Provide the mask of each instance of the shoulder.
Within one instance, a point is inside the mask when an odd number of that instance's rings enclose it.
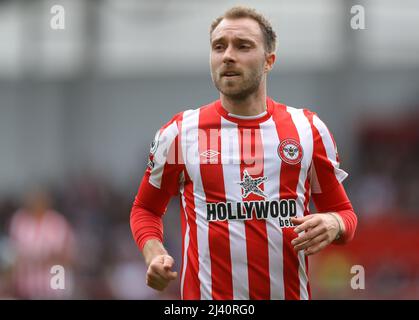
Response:
[[[182,122],[189,119],[191,117],[198,115],[200,111],[208,109],[214,107],[215,101],[204,105],[202,105],[196,108],[191,107],[191,108],[184,109],[183,111],[177,113],[167,122],[162,126],[160,130],[164,129],[169,126],[175,123],[178,125]]]
[[[321,124],[324,125],[323,121],[320,118],[316,111],[314,111],[310,108],[306,107],[296,107],[284,104],[285,103],[277,102],[272,100],[272,110],[274,114],[288,113],[292,116],[297,116],[306,118],[309,122],[311,124],[316,126]]]
[[[217,100],[206,104],[198,106],[200,107],[186,109],[174,115],[167,123],[163,125],[159,131],[161,133],[168,127],[172,126],[172,127],[176,126],[178,131],[179,131],[181,125],[188,125],[196,123],[200,115],[204,113],[207,114],[207,111],[212,112],[216,112],[216,104]]]
[[[271,104],[270,106],[273,117],[279,121],[287,121],[287,119],[294,122],[297,120],[311,123],[312,125],[314,117],[318,118],[317,113],[306,107],[299,107],[291,106],[281,102],[277,102],[271,99]]]
[[[55,227],[56,230],[59,229],[61,230],[69,228],[69,224],[67,220],[64,216],[64,215],[57,211],[51,209],[47,211],[45,215],[45,219],[51,226]]]
[[[167,135],[173,135],[173,132],[177,134],[179,130],[179,126],[184,119],[184,117],[188,115],[192,110],[193,109],[188,109],[177,113],[168,121],[161,126],[160,128],[156,133],[155,139],[158,139],[159,137],[163,137]]]
[[[304,115],[308,118],[313,118],[314,115],[318,115],[315,112],[310,109],[306,107],[296,107],[288,105],[284,103],[275,101],[271,99],[272,112],[275,113],[284,113],[284,112],[292,114],[300,114]]]
[[[193,119],[198,119],[200,111],[204,109],[211,108],[214,103],[213,102],[205,105],[203,105],[197,108],[189,108],[177,113],[173,115],[171,119],[165,123],[159,128],[155,134],[154,139],[151,145],[151,153],[157,149],[157,146],[162,144],[164,142],[169,142],[169,144],[174,141],[179,134],[181,130],[181,126],[186,126],[190,123],[194,123]]]

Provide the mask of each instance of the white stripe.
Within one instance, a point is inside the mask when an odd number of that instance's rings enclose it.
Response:
[[[297,191],[297,216],[301,217],[304,216],[305,188],[305,183],[312,158],[313,152],[313,139],[311,126],[302,109],[296,109],[291,107],[287,107],[287,111],[290,113],[299,137],[300,144],[303,150],[303,157],[301,163],[301,167],[296,193]],[[298,252],[299,266],[300,292],[300,299],[306,300],[308,297],[307,283],[308,279],[305,268],[304,250]],[[302,236],[303,232],[298,235]]]
[[[225,192],[227,202],[242,202],[242,194],[240,185],[238,184],[241,180],[240,169],[240,150],[237,125],[221,117],[221,159],[223,166],[223,172]],[[249,300],[248,274],[247,258],[246,235],[244,221],[238,220],[232,220],[228,222],[230,241],[230,247],[233,290],[233,299]],[[232,209],[236,215],[237,208],[233,204]]]
[[[205,300],[212,299],[212,293],[211,264],[209,248],[208,229],[208,222],[206,218],[206,199],[202,183],[201,173],[200,175],[199,156],[198,131],[199,121],[199,109],[185,111],[183,116],[181,137],[183,158],[185,162],[186,169],[193,183],[193,190],[195,207],[197,231],[197,244],[199,268],[198,277],[200,281],[200,286],[201,300]]]
[[[261,132],[261,137],[264,153],[264,176],[269,177],[264,183],[264,192],[267,196],[266,200],[279,200],[279,188],[281,161],[277,151],[279,144],[279,138],[274,121],[270,118],[265,122],[260,124]],[[278,219],[270,217],[266,220],[269,259],[270,286],[271,290],[271,299],[278,299],[282,300],[285,298],[283,272],[283,237],[282,230],[279,225]]]
[[[313,123],[316,128],[320,134],[323,144],[326,150],[327,156],[329,160],[333,165],[336,178],[340,183],[349,175],[345,171],[339,168],[339,164],[336,158],[336,152],[334,143],[329,131],[324,123],[318,116],[314,115],[313,118]]]
[[[190,240],[190,236],[189,234],[190,230],[187,212],[186,211],[186,203],[184,195],[184,184],[182,183],[180,187],[181,198],[181,202],[183,209],[185,217],[186,230],[185,231],[184,242],[183,263],[183,267],[181,275],[181,298],[183,301],[184,297],[184,283],[186,271],[188,263],[188,249]]]
[[[299,267],[300,290],[300,299],[303,300],[307,300],[309,299],[308,290],[308,276],[306,272],[306,267],[304,250],[300,250],[298,253]]]
[[[170,148],[178,133],[177,121],[175,121],[167,127],[160,133],[159,132],[155,135],[158,140],[158,144],[153,158],[154,166],[150,174],[149,182],[155,187],[160,189],[164,168]]]

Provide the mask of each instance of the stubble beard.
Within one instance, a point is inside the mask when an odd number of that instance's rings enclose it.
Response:
[[[216,88],[220,92],[225,96],[233,100],[244,100],[252,94],[258,90],[262,80],[263,74],[262,72],[253,72],[247,77],[243,74],[241,74],[242,79],[239,81],[237,79],[233,80],[228,80],[224,79],[217,74],[216,78],[213,77],[213,81]],[[241,83],[237,83],[230,85],[228,83],[229,81],[235,81]]]

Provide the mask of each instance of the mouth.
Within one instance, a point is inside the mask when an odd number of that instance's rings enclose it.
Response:
[[[238,72],[234,71],[225,71],[227,72],[222,72],[221,75],[221,77],[231,78],[236,77],[242,75]]]

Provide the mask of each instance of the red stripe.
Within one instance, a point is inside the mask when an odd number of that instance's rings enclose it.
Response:
[[[304,113],[310,123],[313,135],[313,161],[321,191],[325,191],[340,183],[339,182],[336,177],[334,167],[327,155],[327,153],[320,134],[318,130],[315,126],[313,122],[313,118],[314,114],[308,110],[304,110]],[[334,141],[333,138],[332,136],[332,141]],[[329,135],[331,133],[328,131]]]
[[[163,171],[161,179],[160,188],[158,189],[164,190],[172,195],[175,195],[179,193],[179,187],[178,178],[179,174],[184,167],[184,163],[180,160],[181,156],[181,153],[179,149],[179,140],[181,124],[183,116],[183,112],[176,115],[167,123],[160,129],[160,135],[172,124],[176,121],[178,132],[168,149],[165,155],[166,159],[164,165],[163,163]],[[147,181],[149,182],[151,175],[152,169],[148,166],[146,170]],[[149,154],[149,161],[154,162],[155,154]],[[162,165],[161,163],[156,163],[156,165]],[[159,159],[157,160],[161,161],[164,159]]]
[[[249,299],[257,299],[270,300],[270,294],[269,259],[266,221],[263,219],[259,220],[254,217],[250,220],[245,220],[245,227],[247,254],[249,289]],[[240,168],[242,181],[244,174],[244,170],[247,170],[248,174],[253,178],[263,177],[263,159],[264,157],[263,146],[259,127],[255,128],[247,128],[239,127],[239,138],[241,162]],[[243,201],[254,201],[265,200],[263,197],[251,192]],[[263,183],[258,187],[263,190]],[[254,164],[253,162],[248,160],[254,160]]]
[[[182,121],[183,116],[183,112],[179,112],[181,113],[176,114],[172,119],[161,127],[159,131],[160,135],[170,126],[173,122],[178,121],[177,124],[178,130],[179,128],[178,134],[175,138],[175,139],[169,147],[169,149],[166,155],[166,162],[164,165],[162,180],[164,178],[165,172],[171,171],[170,170],[170,165],[168,164],[175,164],[184,163],[182,162],[176,162],[177,158],[177,149],[179,142],[178,138],[180,134],[181,121]],[[154,154],[150,154],[149,156],[149,160],[152,161],[154,160]],[[146,172],[151,172],[151,170],[148,166]],[[169,185],[173,184],[173,182],[169,181],[168,182]],[[177,184],[176,182],[175,185]]]
[[[205,158],[201,157],[200,169],[203,187],[205,194],[207,203],[216,202],[226,202],[226,198],[224,184],[223,170],[221,162],[221,118],[214,107],[208,107],[200,109],[199,122],[199,134],[198,138],[199,144],[199,154],[210,149],[215,149],[219,152],[218,157],[211,158],[209,162],[205,163]],[[228,221],[213,221],[209,223],[209,247],[211,262],[212,294],[213,299],[233,299],[233,293],[231,260]],[[219,143],[215,146],[211,143],[210,128],[212,133],[217,132],[219,137],[215,140]]]
[[[283,266],[284,274],[283,274],[285,294],[285,299],[300,299],[300,283],[298,269],[299,271],[299,263],[298,256],[290,242],[297,236],[293,229],[294,228],[282,228],[283,234]],[[280,199],[297,199],[297,188],[301,166],[300,163],[294,165],[281,161],[280,178]],[[298,133],[290,114],[286,111],[286,106],[281,104],[277,104],[277,110],[273,115],[273,119],[275,123],[280,142],[290,137],[298,142],[300,142]]]
[[[160,131],[161,134],[164,130],[165,129],[169,126],[175,121],[177,121],[183,118],[184,111],[180,112],[174,115],[171,120],[162,126],[159,131]]]
[[[160,189],[165,190],[172,195],[175,195],[179,193],[179,175],[181,171],[184,167],[183,162],[179,162],[177,157],[178,153],[179,141],[179,133],[173,141],[168,151],[166,161],[164,165],[163,170]]]
[[[193,185],[185,171],[185,185],[184,192],[186,207],[186,213],[188,218],[189,232],[189,244],[187,254],[187,263],[184,280],[183,299],[187,300],[189,299],[198,300],[201,298],[200,291],[200,282],[198,276],[199,271],[198,250],[197,243],[198,245],[197,232],[196,217],[194,200]],[[184,215],[181,215],[185,225],[183,233],[183,244],[186,230],[186,223]],[[182,261],[182,271],[184,262],[186,261]],[[183,205],[182,207],[182,214],[183,212]],[[184,252],[185,248],[181,251]]]

